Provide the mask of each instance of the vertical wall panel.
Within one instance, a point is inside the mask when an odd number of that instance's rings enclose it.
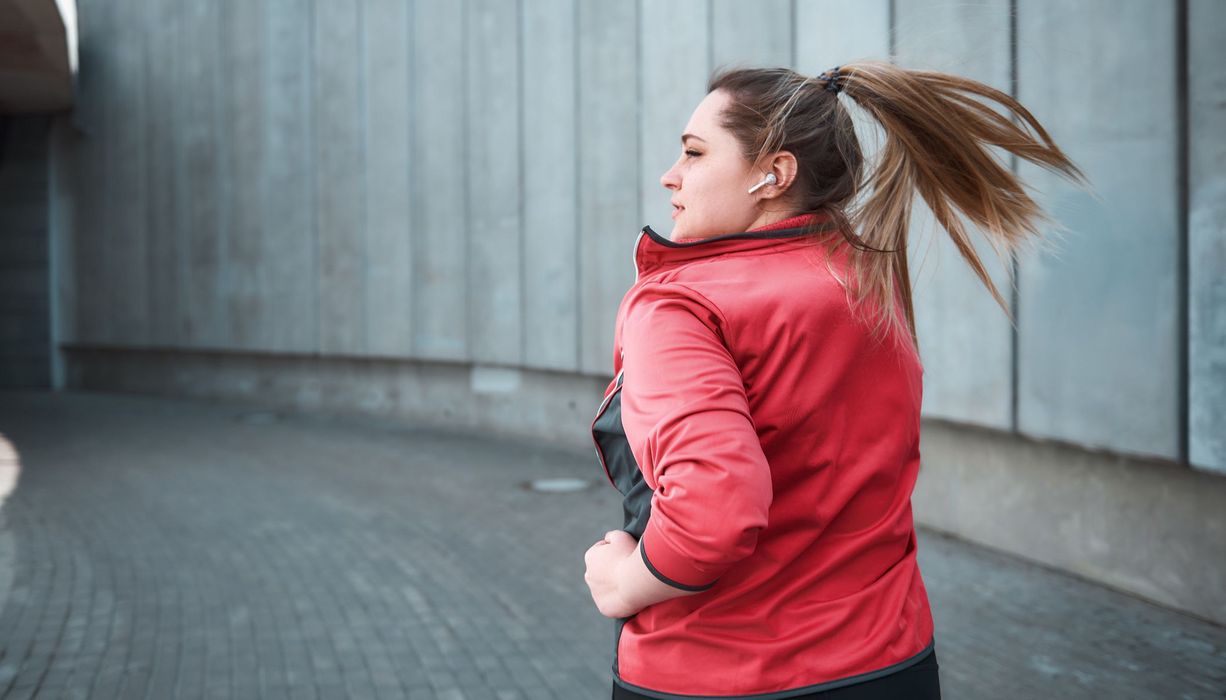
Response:
[[[146,132],[149,115],[144,98],[144,43],[146,35],[140,20],[144,16],[145,0],[121,0],[114,3],[115,22],[110,54],[115,70],[115,79],[108,97],[109,181],[112,186],[108,188],[109,269],[111,276],[110,315],[113,337],[125,343],[144,345],[149,341],[148,259],[146,226],[145,153]]]
[[[149,0],[143,23],[145,35],[145,102],[150,116],[144,137],[148,246],[149,343],[158,346],[172,346],[177,343],[181,306],[179,302],[179,262],[181,258],[178,207],[184,204],[177,202],[177,178],[182,175],[177,163],[178,102],[183,96],[177,88],[181,55],[179,28],[182,12],[176,0]],[[90,197],[90,189],[78,190],[80,198]],[[84,222],[78,213],[78,236]]]
[[[741,0],[711,0],[711,69],[734,65],[758,67],[791,67],[793,60],[793,45],[792,0],[760,0],[752,3]]]
[[[1178,293],[1176,179],[1175,7],[1171,2],[1100,0],[1072,3],[1034,0],[1019,6],[1018,67],[1019,95],[1056,140],[1085,169],[1101,200],[1029,165],[1019,171],[1039,189],[1050,212],[1069,229],[1054,251],[1022,261],[1019,325],[1019,422],[1025,433],[1171,458],[1179,451]]]
[[[223,4],[221,53],[224,81],[219,99],[226,138],[224,144],[224,229],[226,233],[225,284],[219,303],[225,304],[231,348],[261,349],[269,346],[266,331],[272,314],[262,290],[261,269],[264,264],[262,215],[261,208],[266,198],[261,176],[266,158],[263,135],[265,85],[263,56],[264,20],[261,4],[232,0]]]
[[[413,64],[415,73],[412,85],[415,110],[412,183],[414,223],[413,230],[415,355],[425,358],[465,360],[468,352],[467,329],[467,235],[464,85],[466,54],[464,27],[465,1],[441,3],[423,2],[414,4]]]
[[[0,388],[48,388],[51,384],[51,313],[52,287],[50,245],[51,222],[48,216],[53,190],[52,179],[54,173],[48,161],[52,135],[52,119],[44,115],[4,116],[0,122]]]
[[[315,352],[317,348],[316,279],[317,260],[312,193],[311,92],[311,16],[298,0],[267,0],[265,8],[265,70],[268,77],[264,94],[263,140],[266,156],[261,169],[262,191],[267,193],[262,207],[261,296],[270,313],[262,335],[267,349],[289,352]]]
[[[1188,291],[1189,313],[1189,461],[1200,467],[1226,472],[1226,137],[1226,53],[1222,47],[1222,31],[1226,26],[1226,4],[1216,0],[1190,0],[1188,22],[1189,102],[1189,270]]]
[[[219,203],[217,75],[217,46],[219,38],[219,8],[214,3],[186,3],[181,6],[182,12],[178,49],[181,53],[177,85],[193,87],[181,91],[178,106],[176,141],[178,180],[176,200],[182,204],[178,209],[177,231],[183,242],[179,264],[180,303],[177,316],[179,321],[178,345],[195,347],[224,347],[226,327],[220,303],[222,266],[220,251],[223,239],[220,233]]]
[[[217,337],[208,341],[211,347],[232,347],[235,341],[230,316],[231,307],[229,300],[232,272],[230,249],[235,233],[232,229],[233,193],[235,189],[232,140],[233,125],[228,114],[233,80],[228,71],[230,62],[226,6],[224,2],[218,2],[212,12],[211,25],[214,31],[203,40],[199,50],[207,62],[211,78],[213,135],[216,150],[214,163],[215,181],[213,196],[215,200],[215,254],[217,262],[217,277],[215,294],[204,301],[216,315]]]
[[[517,365],[522,356],[520,201],[518,33],[518,3],[501,0],[470,0],[467,35],[470,39],[467,64],[468,112],[470,119],[467,145],[470,273],[469,290],[470,355],[473,361]]]
[[[368,320],[366,344],[370,353],[385,356],[408,356],[412,354],[412,276],[409,173],[414,166],[409,155],[409,140],[412,117],[409,98],[410,6],[401,0],[370,0],[365,5],[364,18],[366,35],[363,73],[366,77],[365,179],[367,272],[365,302]]]
[[[78,15],[80,68],[74,108],[74,120],[83,133],[78,143],[77,168],[74,174],[74,191],[79,193],[77,227],[74,234],[73,257],[77,276],[76,295],[77,323],[74,334],[76,341],[84,343],[105,342],[108,287],[110,283],[107,266],[108,245],[106,239],[106,151],[108,144],[106,131],[108,82],[111,78],[107,54],[109,42],[111,4],[107,3],[82,4]]]
[[[671,198],[674,194],[660,183],[660,178],[680,157],[682,150],[680,137],[693,111],[705,96],[708,77],[708,3],[704,0],[681,0],[667,3],[649,2],[642,7],[641,26],[641,144],[639,181],[641,188],[639,221],[666,235],[673,229]]]
[[[796,0],[796,23],[794,29],[796,40],[797,70],[808,75],[816,75],[839,64],[865,58],[885,60],[889,57],[889,0],[864,0],[853,4],[839,0]]]
[[[638,153],[638,93],[637,44],[639,37],[636,2],[594,3],[579,3],[579,155],[579,213],[581,328],[581,369],[595,374],[611,373],[614,325],[618,303],[634,280],[633,245],[641,225],[639,217],[637,158],[629,155]]]
[[[1012,428],[1012,330],[1005,314],[966,263],[942,228],[938,227],[926,205],[917,196],[909,246],[917,329],[924,368],[924,414],[1004,429]],[[896,22],[897,60],[903,67],[947,71],[981,81],[1008,93],[1011,87],[1009,0],[981,0],[954,4],[941,0],[922,0],[898,4]],[[999,291],[1008,300],[1010,296],[1007,269],[981,235],[974,231],[975,248]]]
[[[345,2],[319,2],[315,4],[313,109],[314,113],[314,195],[318,249],[318,278],[319,347],[322,353],[355,354],[365,351],[366,320],[365,297],[365,242],[363,76],[360,70],[361,4]]]
[[[852,4],[834,0],[796,0],[795,16],[796,70],[808,76],[815,76],[835,66],[859,59],[885,60],[889,58],[890,46],[890,0],[866,0]],[[853,121],[867,159],[871,162],[879,142],[877,125],[860,110],[855,109],[852,101],[842,98],[852,110]]]
[[[49,194],[48,229],[49,233],[50,305],[50,340],[51,388],[57,390],[64,388],[66,384],[64,355],[59,351],[61,344],[76,342],[76,297],[77,275],[72,251],[75,240],[80,193],[76,190],[72,179],[79,168],[78,153],[75,149],[77,137],[68,114],[61,114],[53,119],[50,133],[48,178]]]
[[[566,370],[578,369],[577,205],[576,143],[576,3],[571,0],[533,0],[521,3],[523,64],[522,71],[523,211],[524,273],[523,362],[526,366]]]

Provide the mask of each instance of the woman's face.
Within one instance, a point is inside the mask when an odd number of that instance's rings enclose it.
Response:
[[[766,173],[755,168],[744,157],[734,136],[720,125],[720,115],[729,98],[727,91],[717,90],[708,94],[695,109],[682,135],[682,152],[678,160],[661,178],[661,184],[673,192],[671,199],[675,224],[671,236],[672,240],[705,238],[722,234],[742,232],[753,228],[763,212],[757,205],[765,187],[752,194],[746,192],[765,177]]]

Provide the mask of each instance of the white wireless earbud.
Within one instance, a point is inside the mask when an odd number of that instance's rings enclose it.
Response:
[[[768,184],[776,184],[778,180],[774,173],[769,173],[764,179],[748,190],[751,194],[760,188]]]

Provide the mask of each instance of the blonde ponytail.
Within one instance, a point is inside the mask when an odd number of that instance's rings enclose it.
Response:
[[[994,147],[1082,183],[1085,176],[1059,148],[1034,116],[1010,95],[977,81],[939,72],[908,70],[886,62],[860,62],[840,67],[837,78],[842,90],[880,124],[885,135],[878,160],[865,182],[866,198],[849,217],[865,245],[894,251],[883,257],[855,250],[853,267],[865,288],[881,290],[888,309],[894,278],[900,282],[908,328],[916,341],[906,249],[913,193],[917,191],[965,260],[1012,321],[1009,306],[989,276],[970,239],[963,218],[984,233],[999,255],[1012,259],[1030,237],[1037,237],[1045,213],[1027,192],[1020,178],[989,149]],[[990,103],[1004,108],[1005,112],[995,110]]]
[[[707,90],[725,89],[734,97],[723,114],[723,123],[737,138],[747,159],[756,161],[767,150],[789,150],[801,165],[797,183],[799,213],[824,212],[840,223],[843,236],[833,244],[850,246],[848,291],[855,308],[870,300],[878,312],[873,331],[887,327],[907,334],[918,350],[906,248],[914,195],[917,191],[960,253],[1011,320],[1008,304],[996,287],[975,250],[962,217],[985,235],[999,256],[1011,258],[1038,235],[1044,212],[1027,192],[1021,179],[991,151],[997,148],[1084,184],[1084,175],[1060,149],[1033,115],[1011,96],[979,82],[946,73],[905,69],[887,62],[866,61],[847,64],[811,79],[788,69],[733,69],[714,74]],[[837,95],[852,99],[881,126],[884,137],[874,165],[864,174],[864,160],[850,114]]]

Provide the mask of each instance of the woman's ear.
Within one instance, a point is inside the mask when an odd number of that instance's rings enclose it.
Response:
[[[795,156],[789,151],[779,151],[774,154],[764,161],[759,170],[764,174],[773,173],[777,180],[775,184],[763,187],[757,193],[762,200],[773,199],[783,196],[795,181],[798,171],[798,165]]]

